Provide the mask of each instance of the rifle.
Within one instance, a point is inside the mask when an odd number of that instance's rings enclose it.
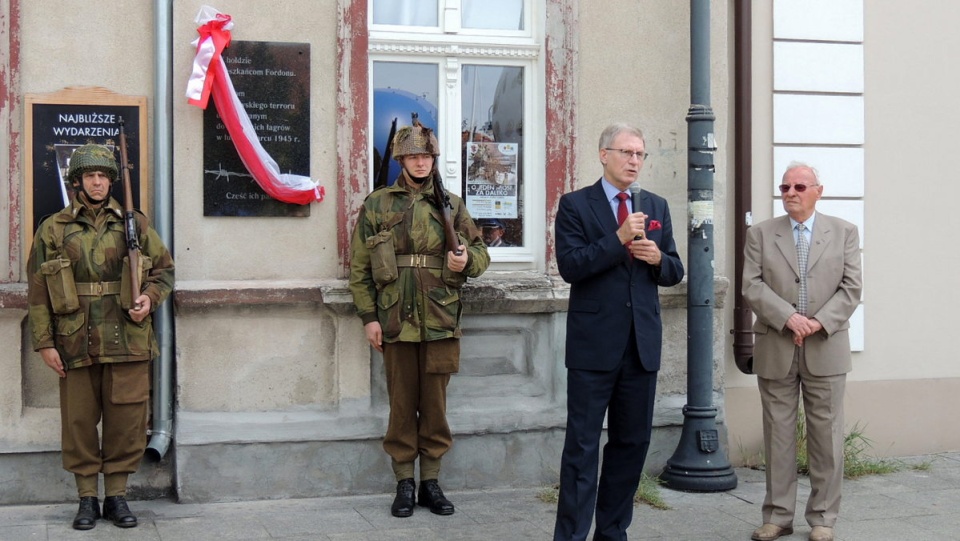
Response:
[[[126,138],[124,128],[124,119],[119,117],[119,141],[124,197],[124,221],[129,263],[131,290],[131,303],[136,310],[141,306],[135,302],[140,295],[140,247],[138,239],[134,211],[133,198],[130,175],[130,165],[128,161]]]
[[[378,169],[374,174],[375,179],[374,190],[387,186],[389,181],[389,165],[392,158],[392,152],[393,140],[395,136],[397,123],[397,118],[395,117],[392,122],[387,141],[385,146],[384,153],[381,157]]]
[[[435,203],[442,216],[445,234],[445,242],[446,250],[452,252],[458,256],[462,255],[462,250],[459,250],[459,241],[450,212],[453,208],[448,195],[444,188],[442,178],[438,170],[438,165],[435,158],[431,174],[433,181]],[[435,156],[439,156],[439,149],[432,148],[431,139],[431,130],[421,123],[416,112],[411,112],[412,126],[420,128],[423,136],[426,140],[426,150]]]
[[[460,256],[463,252],[459,248],[459,239],[455,230],[451,214],[452,206],[448,195],[443,185],[443,181],[435,164],[432,173],[433,178],[434,194],[435,201],[442,216],[445,233],[445,240],[446,250],[454,252],[455,255]]]

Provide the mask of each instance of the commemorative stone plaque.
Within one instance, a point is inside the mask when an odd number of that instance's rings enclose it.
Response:
[[[281,173],[309,176],[310,82],[310,44],[243,41],[232,41],[222,56],[239,100],[247,114],[263,148],[277,163]],[[285,203],[272,198],[260,187],[244,165],[215,107],[209,105],[204,112],[203,150],[204,216],[309,216],[311,206]]]

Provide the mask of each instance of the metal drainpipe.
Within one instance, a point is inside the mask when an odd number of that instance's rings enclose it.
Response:
[[[735,221],[735,246],[734,329],[730,332],[734,335],[733,346],[736,364],[743,372],[752,373],[754,341],[752,329],[753,317],[742,295],[743,254],[747,229],[752,223],[752,24],[752,13],[751,0],[736,0],[734,7],[735,49],[735,145]]]
[[[153,211],[155,228],[169,250],[173,253],[172,156],[172,0],[155,0],[155,65],[153,159],[154,199]],[[172,297],[156,311],[154,321],[160,348],[160,357],[154,362],[153,373],[155,385],[153,405],[152,434],[145,453],[149,457],[156,460],[162,459],[169,447],[172,438],[173,416],[173,393],[174,331]]]

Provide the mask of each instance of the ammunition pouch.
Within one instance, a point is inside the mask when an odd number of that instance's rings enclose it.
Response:
[[[393,234],[391,230],[385,230],[367,238],[366,241],[366,246],[370,255],[372,277],[377,286],[381,287],[394,281],[398,278],[397,258],[394,243]]]
[[[45,281],[51,306],[54,314],[60,315],[73,313],[79,309],[80,305],[71,260],[62,257],[42,263],[40,269]]]

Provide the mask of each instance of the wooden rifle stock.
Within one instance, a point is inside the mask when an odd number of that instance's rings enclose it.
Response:
[[[451,215],[452,205],[443,185],[442,178],[435,166],[432,174],[433,176],[434,194],[437,206],[442,215],[445,234],[445,245],[447,251],[451,251],[458,256],[464,253],[459,248],[459,239],[453,224],[453,220]]]
[[[136,309],[140,307],[136,300],[140,295],[140,249],[134,212],[133,195],[130,174],[130,166],[128,160],[126,138],[122,116],[119,120],[119,142],[121,161],[120,167],[122,175],[124,198],[124,221],[129,264],[131,291],[131,303]]]

